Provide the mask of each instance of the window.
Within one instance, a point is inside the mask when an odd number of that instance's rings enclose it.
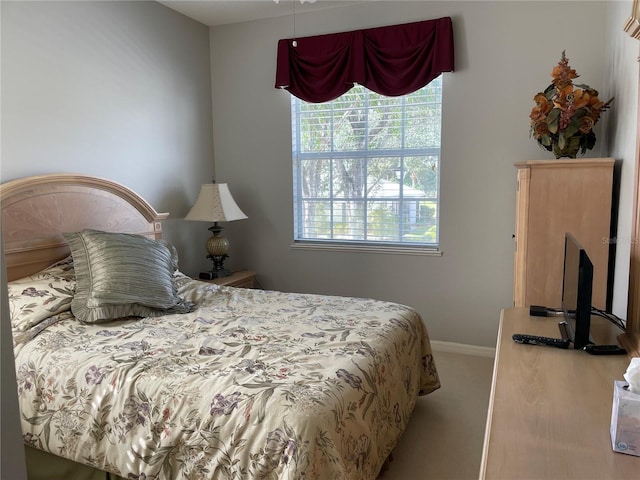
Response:
[[[357,85],[339,98],[327,103],[308,103],[292,96],[292,125],[294,180],[294,233],[296,242],[326,242],[330,243],[424,247],[438,248],[439,190],[442,81],[440,76],[414,93],[398,97],[385,97]]]

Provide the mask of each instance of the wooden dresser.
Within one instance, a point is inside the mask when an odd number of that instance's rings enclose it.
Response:
[[[610,236],[614,158],[586,158],[531,161],[516,163],[518,186],[516,206],[514,281],[514,306],[542,305],[553,308],[561,308],[561,299],[565,232],[571,232],[586,250],[594,266],[593,294],[592,303],[596,308],[606,309]]]
[[[480,473],[480,479],[494,480],[613,479],[640,478],[640,457],[613,452],[609,433],[613,395],[613,380],[622,380],[630,360],[626,355],[608,356],[594,356],[581,351],[517,344],[511,338],[513,333],[525,333],[559,338],[558,317],[529,317],[527,308],[504,309],[501,316],[493,378]],[[592,335],[597,344],[614,344],[620,330],[604,319],[593,316],[592,321]]]

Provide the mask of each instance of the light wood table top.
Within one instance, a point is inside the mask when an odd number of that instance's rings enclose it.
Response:
[[[250,270],[241,270],[232,273],[230,276],[216,278],[209,280],[205,280],[198,278],[198,280],[219,285],[243,288],[254,288],[256,280],[255,281],[256,273]]]
[[[594,356],[578,350],[566,350],[549,347],[517,344],[511,338],[515,332],[559,338],[558,322],[561,317],[529,317],[527,308],[504,309],[501,316],[480,478],[517,480],[522,479],[623,479],[640,478],[640,458],[612,451],[610,427],[614,380],[622,380],[630,360],[626,355]],[[620,330],[605,319],[593,316],[592,321],[592,336],[597,344],[614,344]]]

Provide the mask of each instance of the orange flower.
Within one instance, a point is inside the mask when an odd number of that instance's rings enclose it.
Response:
[[[590,132],[595,124],[595,122],[594,118],[588,115],[584,115],[580,120],[579,129],[582,133],[587,134]]]
[[[587,106],[594,118],[594,121],[597,121],[599,119],[601,111],[605,109],[609,105],[610,101],[606,104],[599,100],[597,91],[593,89],[587,90],[591,95]]]
[[[546,97],[543,93],[539,92],[540,93],[536,94],[533,100],[540,109],[546,112],[550,111],[551,110],[551,106],[550,106]]]
[[[533,98],[536,105],[532,110],[530,114],[531,122],[532,124],[536,122],[545,118],[547,114],[551,111],[552,107],[549,103],[546,97],[543,93],[539,93]]]
[[[572,101],[573,107],[576,110],[580,108],[584,107],[588,105],[590,100],[590,95],[582,89],[576,89],[573,93],[573,98],[569,101]]]
[[[571,101],[573,93],[573,84],[568,84],[561,88],[556,88],[556,94],[553,98],[553,103],[555,107],[565,111],[571,105]]]
[[[543,120],[546,116],[544,111],[543,111],[538,107],[533,107],[533,108],[530,114],[531,124],[532,124],[540,120]]]
[[[551,75],[553,79],[552,83],[558,87],[562,88],[567,85],[571,84],[573,79],[578,77],[578,76],[575,70],[570,68],[568,64],[568,59],[565,55],[565,51],[563,51],[561,60],[556,67],[553,68]]]
[[[546,121],[539,121],[533,125],[533,134],[534,138],[539,139],[544,135],[548,135],[549,133],[548,127]]]

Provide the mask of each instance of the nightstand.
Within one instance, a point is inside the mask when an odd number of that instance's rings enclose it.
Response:
[[[240,270],[242,271],[235,272],[231,275],[226,277],[217,278],[210,280],[206,280],[200,279],[198,280],[210,283],[214,283],[218,285],[235,287],[244,288],[255,288],[255,279],[256,273],[252,271],[248,270]]]

